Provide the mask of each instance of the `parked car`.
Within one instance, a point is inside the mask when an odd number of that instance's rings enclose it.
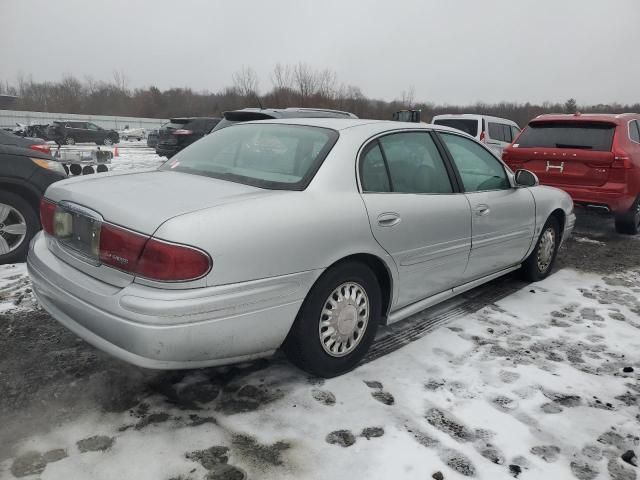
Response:
[[[154,130],[149,130],[147,136],[147,146],[153,148],[157,146],[159,138],[159,130],[157,129],[152,129]]]
[[[248,108],[237,110],[224,112],[221,120],[212,131],[216,131],[239,122],[284,118],[359,118],[351,113],[337,110],[313,108],[290,107],[285,109],[262,108]]]
[[[5,130],[0,130],[0,145],[4,145],[17,146],[41,152],[46,154],[50,154],[50,146],[45,143],[45,141],[39,138],[24,137],[16,135]]]
[[[510,120],[491,116],[471,114],[447,114],[434,116],[432,120],[433,124],[446,126],[458,129],[472,136],[486,145],[500,157],[502,152],[513,140],[520,132],[520,127],[514,122]]]
[[[47,137],[59,144],[73,145],[77,143],[95,143],[98,145],[112,145],[119,142],[119,135],[117,131],[110,129],[105,129],[91,122],[75,121],[54,121],[47,130]]]
[[[219,122],[221,118],[215,117],[191,117],[187,118],[173,118],[159,130],[158,142],[155,148],[158,155],[170,158],[177,153],[209,133]]]
[[[57,181],[66,178],[63,166],[46,153],[17,145],[0,144],[0,264],[22,261],[26,258],[30,240],[40,228],[38,213],[40,200],[48,186]],[[0,137],[4,136],[2,131]]]
[[[40,207],[44,232],[33,241],[27,262],[34,290],[42,306],[61,323],[92,344],[128,362],[149,368],[172,369],[221,365],[269,355],[282,346],[293,362],[314,375],[333,376],[352,369],[367,352],[380,323],[391,323],[518,268],[531,280],[544,279],[551,271],[559,246],[572,231],[575,219],[571,197],[561,190],[538,186],[535,175],[522,169],[514,174],[482,144],[458,130],[422,124],[336,118],[286,119],[243,123],[213,132],[155,170],[90,179],[76,178],[51,185]]]
[[[503,158],[512,168],[527,168],[539,176],[541,183],[561,188],[571,195],[577,205],[613,214],[615,218],[615,228],[619,233],[636,235],[640,232],[640,114],[592,114],[586,115],[577,114],[573,115],[541,115],[532,120],[512,145],[504,151]]]
[[[127,141],[133,139],[140,141],[144,138],[146,138],[146,132],[144,128],[127,128],[118,133],[120,137]]]

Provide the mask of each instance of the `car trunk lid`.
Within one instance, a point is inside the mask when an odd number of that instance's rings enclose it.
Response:
[[[503,154],[503,159],[514,169],[524,168],[536,174],[542,184],[557,186],[601,186],[607,182],[615,155],[612,151],[613,137],[615,130],[615,124],[606,122],[580,121],[533,121],[521,134],[511,148]]]
[[[66,218],[68,225],[61,227],[65,234],[56,236],[55,248],[51,250],[64,260],[70,255],[79,261],[69,262],[86,273],[114,285],[124,286],[134,279],[133,275],[105,274],[105,266],[101,264],[99,248],[100,235],[104,225],[112,224],[145,237],[150,237],[163,223],[171,218],[199,210],[273,194],[278,192],[212,178],[171,171],[148,171],[143,172],[95,177],[80,177],[53,184],[46,193],[47,199],[56,204],[67,213]],[[118,176],[117,180],[109,177]]]
[[[176,130],[183,130],[187,129],[191,119],[187,118],[172,118],[169,122],[162,127],[159,131],[158,138],[159,136],[159,143],[170,145],[176,145],[178,142],[178,137],[175,133]]]

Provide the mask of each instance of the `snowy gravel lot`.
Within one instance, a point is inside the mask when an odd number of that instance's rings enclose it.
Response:
[[[607,479],[637,479],[640,438],[640,239],[615,235],[607,218],[581,216],[573,239],[561,250],[557,272],[541,283],[527,285],[512,277],[495,281],[441,307],[425,311],[391,329],[382,329],[370,360],[349,374],[330,380],[310,378],[279,357],[233,367],[182,372],[155,372],[132,367],[102,354],[68,332],[36,306],[23,264],[0,267],[0,478],[53,479],[217,480],[256,479],[425,479],[436,478]],[[162,161],[142,142],[122,142],[113,170],[153,167]]]

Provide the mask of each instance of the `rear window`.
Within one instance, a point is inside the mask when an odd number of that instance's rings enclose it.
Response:
[[[464,119],[437,119],[432,123],[439,125],[450,127],[464,132],[474,137],[478,136],[478,127],[479,123],[478,120]]]
[[[525,148],[539,147],[546,148],[573,148],[597,151],[611,151],[612,142],[615,129],[615,125],[606,123],[582,122],[535,122],[526,127],[518,139],[518,147]]]
[[[185,128],[185,126],[191,121],[188,119],[171,119],[170,121],[164,124],[161,128],[166,129],[180,129]]]
[[[306,126],[274,124],[242,124],[214,132],[177,154],[173,159],[162,166],[160,170],[172,170],[226,180],[269,189],[302,190],[306,187],[337,140],[339,133],[330,129]]]
[[[512,140],[512,133],[511,126],[506,124],[501,123],[489,122],[488,125],[488,132],[491,139],[497,140],[502,142],[506,142],[510,143]]]

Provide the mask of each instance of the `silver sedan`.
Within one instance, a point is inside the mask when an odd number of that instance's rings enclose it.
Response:
[[[535,175],[524,170],[513,173],[482,144],[461,132],[444,127],[357,119],[286,119],[237,124],[199,140],[156,170],[77,177],[50,186],[41,205],[42,232],[31,243],[27,266],[40,304],[57,320],[91,344],[126,361],[148,368],[171,369],[220,365],[267,356],[282,347],[295,364],[316,375],[333,376],[352,369],[366,353],[380,324],[389,324],[518,268],[531,281],[548,276],[560,245],[569,235],[575,222],[572,199],[562,191],[538,185]]]

